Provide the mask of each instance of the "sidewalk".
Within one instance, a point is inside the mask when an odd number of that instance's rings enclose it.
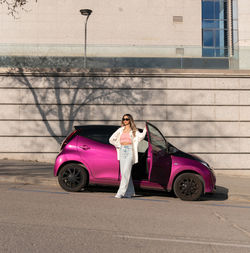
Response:
[[[56,176],[54,178],[53,171],[53,164],[30,161],[14,160],[0,160],[0,182],[13,183],[29,184],[46,185],[54,186],[58,185]]]
[[[5,183],[30,184],[56,186],[60,187],[57,181],[57,177],[54,177],[53,172],[53,164],[37,162],[30,161],[8,160],[0,160],[0,183]],[[228,195],[228,200],[250,201],[250,177],[238,176],[226,175],[225,173],[221,174],[218,172],[216,173],[217,181],[217,189],[216,194],[221,195]]]

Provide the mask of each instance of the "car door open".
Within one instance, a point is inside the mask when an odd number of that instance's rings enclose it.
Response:
[[[159,130],[153,125],[147,121],[146,125],[148,133],[149,144],[148,153],[148,157],[149,177],[149,181],[157,183],[161,185],[162,186],[167,186],[169,179],[171,171],[172,163],[171,155],[168,154],[167,149],[167,145],[168,145],[166,140]]]

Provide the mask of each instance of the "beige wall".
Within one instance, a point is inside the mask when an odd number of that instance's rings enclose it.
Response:
[[[129,0],[109,0],[105,1],[97,0],[76,0],[72,1],[68,0],[39,0],[36,4],[34,0],[26,7],[29,11],[20,13],[19,19],[14,19],[10,16],[6,15],[6,9],[0,8],[0,18],[1,22],[0,31],[0,47],[2,43],[26,44],[20,50],[20,46],[12,47],[10,51],[16,51],[20,55],[22,51],[34,54],[51,54],[82,55],[82,50],[81,46],[84,38],[84,17],[80,15],[79,10],[83,8],[89,8],[93,10],[93,13],[89,19],[88,26],[88,42],[90,45],[89,55],[98,56],[141,56],[165,56],[170,53],[175,54],[175,48],[179,46],[187,47],[192,46],[190,54],[200,55],[201,37],[201,0]],[[49,48],[47,44],[64,45],[75,45],[76,47],[71,50],[69,46],[63,47]],[[183,16],[183,23],[178,23],[173,22],[173,16]],[[26,48],[30,44],[38,44],[42,47],[34,47]],[[9,48],[2,48],[1,53]]]
[[[239,37],[239,44],[238,42],[239,48],[239,65],[240,69],[250,69],[250,30],[249,26],[250,20],[250,1],[246,0],[238,0],[238,15],[239,21],[238,19]]]
[[[81,74],[68,73],[67,75],[49,77],[29,76],[0,76],[0,128],[1,132],[0,139],[0,158],[37,160],[53,162],[59,149],[59,143],[72,129],[74,125],[87,124],[119,124],[121,116],[128,112],[133,114],[139,127],[143,126],[143,122],[147,120],[159,127],[170,142],[184,151],[199,155],[217,169],[250,170],[250,82],[249,75],[240,76],[233,73],[216,75],[195,73],[190,75],[181,72],[167,73],[160,69],[158,73],[147,75],[130,71],[119,74],[101,73],[95,73],[85,76]]]
[[[250,11],[250,1],[246,0],[238,0],[238,12],[239,22],[239,46],[246,46],[250,47],[250,31],[249,27],[250,17],[249,19]]]

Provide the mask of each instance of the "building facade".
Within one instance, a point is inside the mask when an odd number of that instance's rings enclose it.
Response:
[[[43,1],[32,1],[14,18],[10,15],[4,5],[1,6],[0,49],[0,55],[6,56],[82,57],[84,53],[84,27],[85,17],[80,15],[79,9],[88,8],[93,11],[88,21],[87,29],[88,39],[88,56],[94,58],[105,58],[105,67],[112,67],[112,59],[152,58],[159,62],[155,67],[161,67],[160,61],[164,58],[188,58],[192,59],[213,58],[228,58],[232,68],[248,69],[247,55],[250,47],[250,31],[248,24],[250,4],[248,0],[157,0],[153,1],[147,0],[118,0],[102,1],[98,0],[72,1],[68,0],[56,1],[43,0]],[[183,67],[174,64],[175,68]]]

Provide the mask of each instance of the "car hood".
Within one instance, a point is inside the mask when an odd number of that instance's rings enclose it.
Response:
[[[199,156],[187,153],[180,150],[173,146],[172,144],[168,143],[169,147],[169,153],[172,155],[177,157],[181,157],[193,160],[200,162],[205,162],[204,160],[199,157]]]

